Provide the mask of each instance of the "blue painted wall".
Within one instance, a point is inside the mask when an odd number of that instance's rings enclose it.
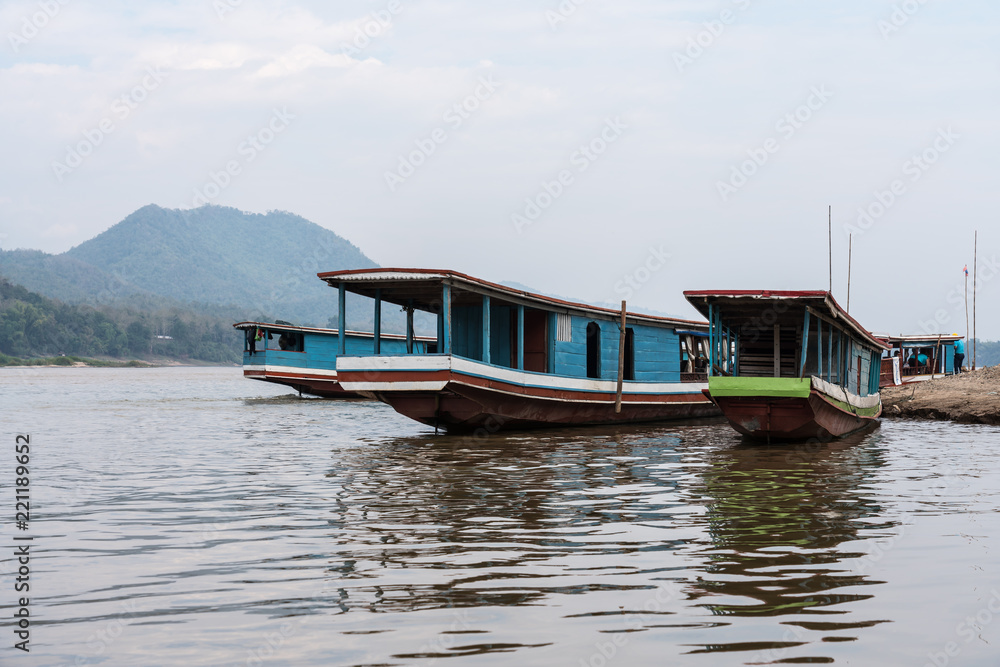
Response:
[[[601,359],[601,379],[617,380],[618,366],[619,328],[616,322],[572,316],[572,341],[555,341],[554,374],[576,377],[586,377],[586,332],[588,323],[595,322],[600,327]],[[671,329],[634,324],[628,327],[634,330],[635,370],[635,381],[654,382],[680,382],[680,339]]]
[[[491,306],[490,313],[491,318],[490,327],[491,332],[490,339],[491,361],[493,365],[516,368],[516,359],[512,354],[511,337],[512,323],[516,321],[516,308],[508,306]]]
[[[312,368],[330,370],[335,370],[337,354],[339,349],[339,336],[305,332],[304,337],[304,352],[258,349],[252,357],[245,350],[243,363],[252,365],[271,364],[300,368]],[[346,352],[348,356],[357,356],[372,355],[374,346],[374,338],[347,335]],[[382,338],[381,351],[383,355],[406,355],[406,341]],[[414,340],[414,354],[425,354],[424,342]],[[266,341],[259,341],[257,345],[261,345]]]
[[[457,356],[481,361],[483,356],[483,322],[482,315],[483,311],[481,305],[474,305],[470,306],[452,306],[452,353]]]

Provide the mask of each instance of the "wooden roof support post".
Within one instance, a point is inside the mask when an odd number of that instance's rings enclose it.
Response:
[[[451,341],[452,337],[451,288],[450,284],[444,283],[442,286],[442,297],[443,303],[442,307],[443,325],[443,348],[442,352],[445,354],[451,354],[451,350],[452,346]]]
[[[407,354],[413,354],[414,324],[414,311],[413,300],[409,298],[406,310],[406,348]]]
[[[715,327],[714,306],[709,302],[708,307],[709,315],[708,319],[709,323],[709,356],[708,375],[712,376],[715,363],[715,338],[716,336]]]
[[[339,337],[339,355],[342,356],[346,354],[346,286],[343,282],[338,284],[338,315]]]
[[[373,350],[373,355],[378,355],[382,352],[380,350],[381,336],[381,316],[382,306],[381,289],[376,289],[374,303],[374,327]]]
[[[831,323],[828,333],[827,344],[827,381],[832,382],[833,380],[833,372],[832,374],[833,366],[832,362],[833,356],[833,340],[835,329]]]
[[[798,375],[799,378],[805,377],[804,376],[805,367],[808,349],[810,328],[810,314],[808,310],[806,310],[804,316],[803,330],[801,345],[801,351]]]
[[[817,317],[817,373],[816,373],[822,380],[823,376],[823,354],[822,319]]]
[[[623,388],[625,352],[626,330],[626,302],[624,299],[621,303],[620,334],[619,343],[617,389],[615,408],[616,415],[621,412]]]
[[[490,309],[491,301],[489,296],[483,295],[483,343],[482,348],[483,352],[482,357],[483,362],[487,364],[491,364],[490,335],[491,326],[490,315]]]
[[[779,378],[781,377],[781,358],[780,325],[776,323],[773,327],[773,347],[774,377]]]
[[[525,313],[525,307],[522,305],[517,305],[517,370],[524,370],[524,335]]]

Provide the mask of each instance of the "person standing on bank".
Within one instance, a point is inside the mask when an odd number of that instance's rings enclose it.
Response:
[[[962,372],[962,365],[964,361],[965,355],[964,341],[960,339],[955,343],[954,356],[954,373],[957,374]]]

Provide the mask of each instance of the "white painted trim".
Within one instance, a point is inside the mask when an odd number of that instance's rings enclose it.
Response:
[[[328,377],[333,380],[337,380],[337,372],[335,370],[269,365],[243,365],[244,371],[248,371],[268,373],[281,373],[298,374],[304,376],[319,376]]]
[[[450,370],[452,357],[445,355],[414,355],[387,356],[341,356],[337,358],[337,369],[347,371],[378,371],[383,370],[404,371],[408,370],[419,371],[429,371]]]
[[[878,393],[863,397],[850,392],[838,385],[830,383],[815,376],[811,376],[811,385],[813,389],[834,399],[845,402],[854,407],[860,409],[874,408],[880,404],[881,400]]]
[[[600,380],[576,378],[497,367],[480,362],[447,355],[407,355],[394,356],[338,357],[337,370],[358,372],[401,371],[430,371],[449,370],[521,386],[530,386],[558,390],[571,390],[588,392],[617,393],[617,382],[613,380]],[[708,387],[708,383],[680,383],[624,382],[623,394],[684,394],[699,393]],[[391,390],[385,382],[365,382],[363,391],[408,390],[401,387],[419,383],[391,383]],[[362,383],[345,382],[344,387],[361,390]],[[432,382],[425,384],[440,384]]]

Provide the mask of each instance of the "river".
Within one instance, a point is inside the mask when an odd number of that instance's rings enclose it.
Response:
[[[8,509],[0,562],[0,601],[7,617],[18,599],[15,546],[30,543],[30,654],[15,649],[14,627],[5,622],[0,665],[565,665],[570,666],[811,664],[975,666],[1000,665],[1000,428],[894,420],[865,435],[825,445],[764,446],[745,443],[723,422],[541,431],[479,437],[441,436],[375,402],[303,399],[278,386],[247,380],[234,368],[84,369],[0,369],[2,502]],[[31,437],[29,530],[17,531],[14,521],[15,436],[20,433]]]

